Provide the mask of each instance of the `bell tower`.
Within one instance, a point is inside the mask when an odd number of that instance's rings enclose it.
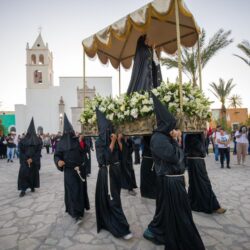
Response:
[[[35,42],[31,48],[29,48],[29,44],[27,42],[26,53],[27,57],[26,62],[26,85],[27,89],[34,89],[47,88],[51,86],[53,86],[53,57],[52,52],[49,51],[48,44],[45,45],[41,35],[40,31],[39,34]]]

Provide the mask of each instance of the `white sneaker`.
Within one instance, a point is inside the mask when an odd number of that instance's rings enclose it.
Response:
[[[133,234],[131,233],[128,234],[124,236],[123,235],[123,239],[127,240],[131,240],[129,239],[133,238]]]

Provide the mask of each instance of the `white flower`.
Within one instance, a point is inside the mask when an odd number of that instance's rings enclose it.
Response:
[[[110,114],[108,114],[107,117],[109,120],[113,121],[114,117],[114,113]]]
[[[136,119],[138,116],[138,110],[139,109],[135,108],[131,110],[131,116]]]
[[[122,105],[120,108],[121,111],[125,111],[125,105]]]

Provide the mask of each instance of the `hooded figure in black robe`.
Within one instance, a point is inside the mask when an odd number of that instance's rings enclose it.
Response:
[[[54,156],[54,161],[58,170],[63,171],[64,173],[65,204],[66,212],[70,214],[76,221],[77,225],[80,223],[84,214],[84,210],[90,210],[89,200],[87,192],[87,187],[86,168],[84,164],[86,159],[85,160],[86,153],[80,146],[78,137],[76,137],[72,126],[67,117],[64,113],[64,125],[63,134],[60,140],[57,144]]]
[[[131,77],[130,83],[127,92],[127,94],[138,91],[147,91],[160,85],[162,81],[162,77],[161,72],[160,65],[154,50],[145,43],[146,41],[146,35],[144,35],[138,38],[137,44],[133,67]]]
[[[39,178],[40,163],[42,144],[42,140],[37,135],[35,130],[34,121],[32,117],[29,127],[25,136],[19,143],[20,157],[19,156],[20,162],[20,166],[18,178],[18,190],[21,190],[20,197],[24,196],[26,191],[29,187],[33,193],[35,189],[40,187],[40,176]]]
[[[123,211],[120,197],[121,187],[121,174],[119,160],[118,146],[116,142],[116,137],[113,133],[113,128],[111,122],[107,120],[105,116],[102,112],[97,109],[96,111],[97,119],[98,124],[99,136],[95,143],[96,151],[96,155],[99,166],[99,170],[97,179],[95,199],[96,210],[97,226],[97,232],[100,232],[101,229],[104,229],[112,233],[113,236],[118,237],[122,237],[126,239],[129,239],[131,235],[129,228],[129,225],[127,221]]]
[[[120,166],[121,172],[121,186],[123,189],[127,189],[131,195],[136,195],[135,191],[132,189],[137,188],[135,174],[133,166],[133,161],[132,157],[133,149],[133,144],[132,139],[126,136],[122,136],[121,133],[118,137],[119,151]]]
[[[155,165],[157,177],[157,188],[156,209],[154,217],[148,228],[144,233],[144,237],[158,244],[164,244],[167,250],[172,250],[182,249],[189,250],[201,250],[205,249],[198,231],[194,223],[187,193],[185,187],[184,173],[185,167],[183,162],[184,156],[182,149],[179,146],[177,142],[176,120],[169,112],[163,104],[153,95],[154,106],[156,114],[157,123],[157,127],[152,136],[150,144],[152,155]]]
[[[140,186],[141,196],[145,198],[156,199],[156,186],[157,186],[155,169],[153,160],[150,148],[150,144],[151,136],[143,136],[142,144],[143,144],[142,160],[141,167],[140,175],[141,177],[141,184]]]
[[[221,208],[219,203],[212,189],[212,186],[206,170],[205,158],[206,154],[204,132],[198,133],[187,133],[184,138],[184,150],[186,158],[186,163],[188,167],[189,179],[189,183],[188,194],[190,201],[192,210],[199,212],[212,213],[216,211],[219,213],[225,212],[225,209]]]

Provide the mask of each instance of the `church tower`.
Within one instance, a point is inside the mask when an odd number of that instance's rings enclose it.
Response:
[[[41,33],[40,32],[35,42],[31,48],[29,48],[29,44],[27,42],[26,53],[27,57],[26,62],[26,79],[27,89],[41,89],[48,88],[53,85],[53,57],[52,52],[49,51],[48,44],[45,45],[41,35]]]

